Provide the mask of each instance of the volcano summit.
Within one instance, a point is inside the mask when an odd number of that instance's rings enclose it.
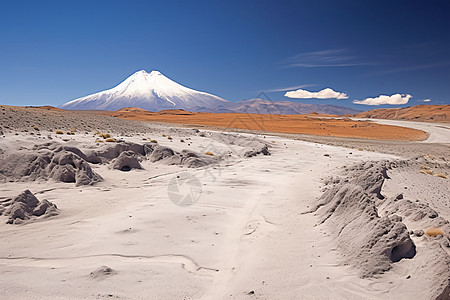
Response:
[[[136,107],[152,111],[158,111],[166,109],[183,109],[193,111],[198,111],[214,109],[230,102],[219,97],[207,93],[194,90],[181,85],[173,81],[162,74],[158,71],[152,71],[148,74],[144,69],[133,74],[117,86],[108,90],[100,92],[70,101],[60,106],[59,108],[75,110],[117,110],[126,107]]]

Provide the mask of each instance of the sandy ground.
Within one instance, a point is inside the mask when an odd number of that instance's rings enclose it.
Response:
[[[412,128],[430,133],[429,134],[428,138],[422,141],[422,143],[435,143],[450,144],[450,124],[446,123],[440,123],[438,122],[434,123],[430,123],[409,121],[387,120],[376,119],[372,121],[379,124],[395,126],[400,126]],[[355,119],[358,120],[369,120],[367,119]]]
[[[14,196],[29,188],[40,200],[47,199],[58,206],[60,215],[16,225],[5,224],[6,217],[0,215],[0,298],[11,299],[412,299],[432,299],[436,297],[435,277],[422,275],[421,268],[427,261],[427,249],[438,244],[425,238],[413,237],[418,253],[415,258],[392,263],[390,271],[367,278],[361,278],[358,265],[344,263],[344,255],[327,223],[319,226],[320,214],[303,214],[316,204],[326,186],[323,179],[340,173],[346,167],[368,161],[397,160],[406,154],[393,145],[391,154],[359,150],[348,140],[334,140],[339,146],[294,139],[290,136],[268,136],[261,134],[240,133],[243,140],[260,139],[268,144],[271,155],[242,156],[244,148],[206,130],[196,133],[189,129],[127,121],[106,117],[100,120],[88,120],[85,128],[72,135],[55,135],[53,124],[50,131],[31,132],[8,125],[5,136],[0,138],[0,149],[31,148],[35,145],[51,141],[84,149],[95,149],[102,146],[93,135],[95,130],[109,129],[114,138],[141,144],[151,139],[157,139],[159,144],[180,151],[186,148],[199,152],[227,153],[218,164],[194,169],[142,159],[143,170],[120,171],[110,169],[108,164],[91,164],[93,170],[104,178],[92,187],[51,181],[27,182],[3,182],[0,186],[0,199]],[[382,192],[392,199],[403,186],[411,187],[411,193],[404,196],[420,200],[432,198],[431,205],[446,220],[450,219],[448,207],[448,179],[423,174],[414,169],[404,172],[392,170],[392,180],[384,185]],[[172,200],[191,195],[195,203],[190,206],[177,206]],[[425,229],[426,225],[406,220],[408,230]],[[426,144],[439,153],[441,147],[449,147],[434,140]],[[178,176],[191,178],[190,184],[177,184]],[[431,179],[432,188],[416,187]],[[441,265],[449,264],[445,257]],[[356,237],[365,233],[355,232]]]
[[[252,297],[245,294],[254,291],[257,295],[269,298],[292,298],[300,294],[323,298],[327,295],[341,295],[342,299],[357,298],[364,294],[364,289],[358,289],[357,276],[338,264],[337,254],[332,252],[332,241],[325,238],[315,240],[324,233],[313,227],[316,221],[313,216],[299,218],[299,213],[307,209],[320,194],[318,178],[339,166],[349,155],[347,150],[276,138],[276,154],[248,159],[214,169],[189,171],[202,182],[202,194],[197,203],[189,208],[175,206],[167,196],[167,182],[183,169],[159,166],[157,170],[145,164],[146,170],[126,173],[104,169],[98,171],[106,180],[96,186],[79,188],[64,183],[54,184],[9,183],[2,186],[2,194],[12,196],[27,188],[36,192],[53,189],[38,195],[55,203],[64,212],[62,217],[16,227],[2,226],[1,242],[2,272],[10,274],[7,281],[2,281],[1,288],[5,295],[18,298],[32,298],[36,295],[46,295],[49,289],[55,298],[80,298],[111,294],[120,298],[138,299],[159,298],[200,298],[211,299]],[[112,268],[118,272],[109,278],[92,280],[89,274],[103,264]],[[348,163],[385,156],[369,153],[350,156]],[[339,281],[334,288],[327,276]],[[342,282],[342,274],[346,274],[347,280]],[[366,288],[368,283],[360,282]],[[322,155],[329,154],[331,159]]]
[[[115,112],[100,112],[100,114],[117,117],[121,119],[178,124],[197,126],[216,127],[222,129],[230,129],[261,130],[267,132],[316,135],[323,136],[350,137],[385,140],[425,140],[427,136],[424,131],[414,129],[396,125],[382,125],[366,120],[358,121],[354,121],[348,118],[329,118],[331,117],[319,118],[317,114],[305,115],[292,115],[228,113],[194,113],[177,110],[170,111],[170,110],[157,113],[134,109],[128,109]]]
[[[382,124],[413,128],[423,131],[427,133],[427,138],[421,141],[403,141],[364,139],[352,137],[324,136],[301,134],[271,133],[262,131],[257,132],[261,134],[265,134],[274,135],[287,138],[331,145],[356,149],[363,151],[369,151],[389,154],[400,155],[405,158],[412,158],[418,156],[431,155],[444,158],[450,158],[450,136],[448,123],[431,123],[407,121],[372,119],[369,121]],[[252,132],[248,130],[240,130],[240,132]]]

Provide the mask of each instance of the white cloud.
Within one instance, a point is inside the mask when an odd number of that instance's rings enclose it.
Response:
[[[412,96],[408,94],[405,95],[401,94],[396,94],[389,96],[385,95],[381,95],[375,98],[367,98],[363,100],[355,100],[352,102],[356,104],[373,105],[380,105],[384,104],[397,105],[407,104],[409,100]]]
[[[431,99],[425,99],[421,102],[431,102]]]
[[[326,88],[322,90],[317,92],[312,92],[305,90],[300,89],[293,91],[289,91],[285,93],[285,97],[293,98],[310,99],[308,98],[327,99],[333,98],[338,99],[346,99],[349,97],[344,93],[338,92],[333,90],[330,88]]]

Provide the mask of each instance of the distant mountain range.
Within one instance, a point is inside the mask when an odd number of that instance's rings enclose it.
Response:
[[[254,99],[246,100],[228,104],[227,109],[231,112],[249,113],[272,114],[311,114],[309,113],[327,114],[344,115],[351,111],[354,113],[362,112],[357,110],[343,106],[331,105],[319,105],[300,103],[288,101],[271,101],[258,98]]]
[[[116,87],[68,102],[59,107],[63,109],[76,110],[108,110],[113,111],[128,107],[134,107],[156,112],[167,109],[181,109],[196,112],[202,112],[227,113],[231,112],[250,113],[273,114],[306,114],[315,112],[321,114],[335,114],[339,115],[350,114],[355,114],[361,112],[357,110],[342,106],[328,105],[318,105],[299,103],[288,101],[271,101],[258,98],[234,102],[230,102],[217,96],[185,87],[173,81],[157,71],[153,71],[148,74],[144,69],[133,74],[118,85]]]

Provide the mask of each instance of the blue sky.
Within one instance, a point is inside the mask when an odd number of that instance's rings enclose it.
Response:
[[[445,0],[426,1],[317,1],[2,1],[0,5],[0,103],[12,105],[59,105],[70,100],[113,87],[137,70],[158,70],[173,80],[192,88],[209,92],[231,101],[254,98],[263,90],[274,100],[289,100],[307,103],[338,104],[364,110],[385,107],[398,107],[391,105],[375,106],[356,104],[352,101],[392,94],[412,95],[406,106],[421,104],[424,99],[431,99],[425,104],[450,104],[450,2]],[[283,94],[299,88],[313,92],[328,88],[348,96],[344,99],[289,99]]]

